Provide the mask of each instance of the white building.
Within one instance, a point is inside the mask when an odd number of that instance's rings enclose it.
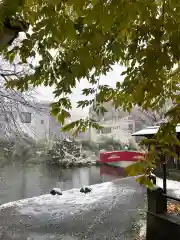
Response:
[[[111,120],[107,121],[99,121],[99,123],[102,127],[103,125],[103,129],[98,132],[97,130],[92,128],[90,132],[90,139],[94,141],[98,140],[99,136],[102,136],[111,137],[115,139],[119,140],[124,143],[128,143],[130,139],[133,139],[129,130],[128,129],[127,122],[123,121],[124,120],[117,122],[112,121],[114,120]]]
[[[36,103],[32,102],[34,103],[28,105],[18,104],[18,106],[9,106],[0,113],[0,137],[13,136],[18,132],[19,134],[24,133],[36,140],[50,141],[57,137],[62,139],[68,136],[68,134],[60,132],[61,126],[54,117],[50,115],[50,103]]]
[[[90,109],[89,116],[94,119],[99,122],[98,123],[104,127],[102,131],[98,132],[94,129],[91,130],[91,139],[99,138],[98,137],[99,135],[112,136],[110,137],[116,138],[122,141],[123,142],[127,142],[131,139],[135,139],[135,137],[132,137],[132,133],[139,130],[148,125],[152,125],[154,122],[153,116],[149,115],[146,113],[141,111],[139,107],[134,107],[130,113],[124,112],[124,111],[120,109],[116,109],[113,107],[111,102],[103,103],[103,107],[107,110],[106,111],[104,115],[97,115],[95,111],[94,111],[92,106]]]

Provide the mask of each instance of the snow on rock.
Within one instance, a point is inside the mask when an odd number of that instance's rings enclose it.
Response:
[[[53,188],[50,192],[51,195],[62,195],[62,193],[61,189],[57,188]]]

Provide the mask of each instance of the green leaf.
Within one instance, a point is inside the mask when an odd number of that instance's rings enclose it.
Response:
[[[79,107],[84,108],[92,104],[93,100],[88,101],[90,100],[85,100],[83,101],[78,101],[77,103],[77,107],[79,108],[81,108]]]
[[[141,185],[143,185],[150,189],[153,189],[153,184],[149,177],[145,176],[141,176],[137,178],[136,177],[136,181]]]
[[[10,56],[9,54],[9,59],[10,63],[13,63],[16,56],[16,52],[11,52]]]
[[[61,109],[60,113],[58,115],[58,121],[63,125],[64,124],[66,119],[71,117],[70,113],[64,109]]]
[[[76,38],[76,32],[74,26],[73,21],[72,21],[68,18],[67,17],[65,24],[65,26],[64,26],[66,30],[67,37],[70,39],[75,40]]]
[[[93,88],[85,88],[82,90],[82,94],[86,96],[90,95],[94,93],[95,93],[96,90]]]
[[[126,168],[126,172],[127,172],[129,176],[136,176],[140,174],[143,174],[144,172],[147,167],[147,162],[143,161],[139,161],[131,165]]]
[[[52,115],[57,116],[59,114],[60,108],[58,107],[53,107],[51,111],[51,113]]]
[[[73,129],[78,125],[79,121],[75,121],[73,122],[72,122],[66,125],[61,128],[62,131],[67,132]]]

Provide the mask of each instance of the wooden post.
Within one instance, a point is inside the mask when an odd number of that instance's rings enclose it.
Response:
[[[178,145],[176,148],[176,152],[178,156],[177,165],[177,169],[180,170],[180,149]]]

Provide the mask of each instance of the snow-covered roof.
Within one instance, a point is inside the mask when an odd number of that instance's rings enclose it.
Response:
[[[156,134],[158,131],[160,126],[152,126],[145,128],[132,134],[132,136],[147,136]],[[176,127],[176,133],[180,133],[180,125],[179,123]]]

